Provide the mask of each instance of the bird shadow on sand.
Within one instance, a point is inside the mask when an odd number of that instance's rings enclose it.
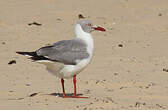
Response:
[[[53,96],[63,97],[63,93],[50,93],[52,94],[47,94]],[[74,94],[72,93],[66,93],[67,96],[74,96]],[[82,96],[84,94],[77,94],[77,96]]]

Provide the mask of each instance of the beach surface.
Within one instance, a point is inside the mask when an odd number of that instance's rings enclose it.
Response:
[[[0,110],[168,110],[168,27],[168,0],[68,0],[1,0],[0,3]],[[84,71],[77,75],[77,94],[84,96],[90,97],[86,99],[62,98],[62,92],[61,83],[59,79],[51,74],[46,70],[45,66],[31,61],[28,57],[19,55],[14,52],[19,51],[33,51],[38,49],[43,46],[49,45],[61,40],[70,39],[74,38],[74,25],[79,19],[79,14],[83,15],[86,19],[90,20],[95,24],[105,28],[107,32],[93,32],[94,41],[95,45],[94,50],[94,55],[92,61]],[[73,92],[73,83],[72,79],[65,80],[65,87],[66,91],[70,96]]]

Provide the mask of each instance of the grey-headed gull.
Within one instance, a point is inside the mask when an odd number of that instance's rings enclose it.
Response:
[[[80,20],[75,26],[75,33],[76,37],[71,40],[65,40],[59,41],[55,43],[52,45],[43,47],[33,52],[15,52],[19,54],[31,56],[30,59],[31,59],[36,62],[46,65],[47,70],[61,79],[63,93],[63,97],[66,98],[88,98],[86,97],[82,97],[77,95],[76,90],[76,75],[82,71],[90,62],[93,54],[94,44],[93,38],[91,34],[90,33],[95,30],[104,31],[105,31],[105,29],[92,24],[90,21],[86,20]],[[72,78],[73,76],[74,90],[74,95],[72,96],[68,96],[65,94],[64,83],[64,78]]]

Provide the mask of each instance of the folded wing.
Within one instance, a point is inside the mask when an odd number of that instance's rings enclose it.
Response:
[[[79,60],[85,59],[89,57],[89,54],[87,52],[87,46],[84,42],[79,39],[74,39],[72,40],[66,40],[60,41],[50,46],[43,47],[36,51],[37,56],[35,57],[39,56],[38,57],[46,58],[46,59],[54,61],[59,62],[66,64],[70,64],[74,65],[78,62],[76,61]]]

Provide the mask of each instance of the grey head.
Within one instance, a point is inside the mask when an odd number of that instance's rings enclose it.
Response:
[[[91,21],[87,20],[80,20],[80,22],[79,20],[77,24],[81,24],[80,25],[84,32],[90,33],[95,30],[104,31],[105,31],[105,29],[101,27],[99,27],[95,25],[93,25],[93,23]]]
[[[91,21],[87,20],[81,20],[76,24],[80,24],[80,25],[84,32],[90,33],[95,29],[91,28],[93,27],[93,23],[92,25]]]

